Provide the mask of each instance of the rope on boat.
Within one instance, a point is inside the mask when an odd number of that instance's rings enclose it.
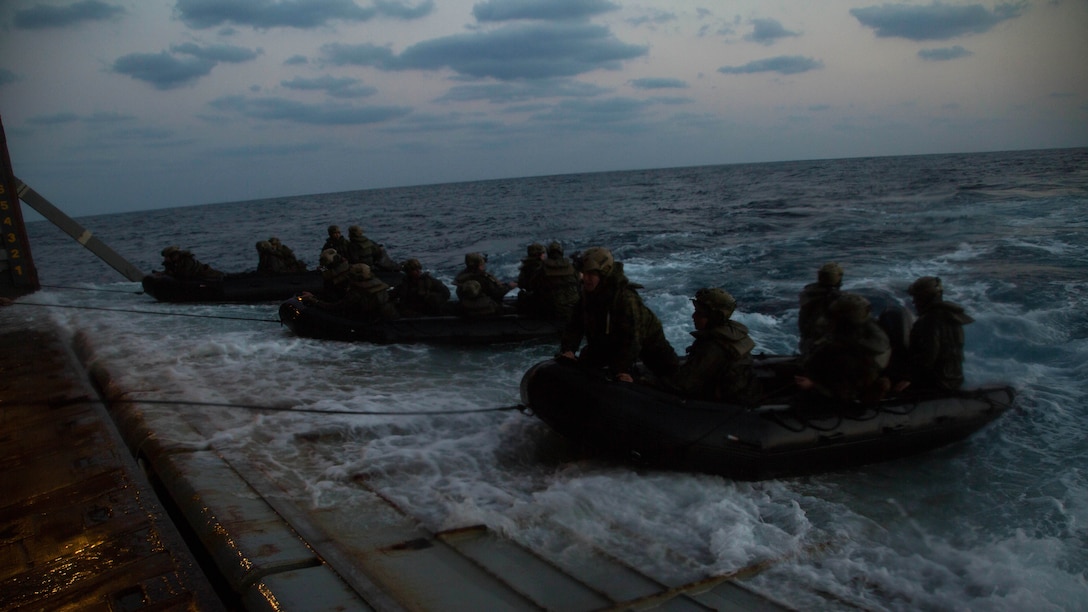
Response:
[[[83,396],[72,398],[66,398],[58,400],[45,400],[38,402],[18,402],[27,405],[37,404],[55,408],[76,404],[97,403],[108,405],[113,404],[182,405],[186,406],[232,408],[259,411],[368,416],[419,416],[468,414],[511,411],[521,408],[520,404],[516,405],[488,408],[453,410],[407,411],[361,411],[342,409],[314,409],[286,406],[255,405],[224,402],[210,402],[179,400],[132,399],[120,398],[105,400]]]
[[[141,310],[111,308],[90,306],[60,305],[38,303],[19,301],[15,301],[11,305],[34,306],[53,308],[64,308],[84,310],[92,310],[162,316],[173,316],[212,319],[223,319],[230,320],[281,323],[279,319],[256,318],[250,317],[236,317],[217,315],[210,315],[170,312],[160,312]]]

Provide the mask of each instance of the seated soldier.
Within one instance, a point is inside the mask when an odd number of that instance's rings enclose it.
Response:
[[[334,249],[329,248],[322,252],[320,259],[323,281],[323,297],[327,300],[339,300],[345,296],[348,288],[350,263]]]
[[[481,292],[500,305],[506,293],[517,286],[516,283],[503,283],[486,271],[486,258],[480,253],[467,253],[465,257],[465,267],[455,278],[454,283],[457,288],[458,299],[462,298],[463,285],[470,280],[475,281],[479,284]]]
[[[500,314],[502,310],[501,305],[483,292],[479,283],[475,280],[466,280],[459,288],[459,309],[461,314],[467,317],[485,317]]]
[[[805,286],[799,296],[800,308],[798,316],[798,325],[800,337],[799,350],[802,355],[807,355],[813,348],[816,342],[826,334],[828,324],[827,315],[829,305],[839,297],[843,274],[842,268],[836,262],[824,263],[818,271],[816,283],[811,283]]]
[[[281,262],[280,266],[284,272],[282,273],[290,274],[306,272],[306,265],[297,259],[292,250],[288,246],[283,244],[278,237],[273,236],[268,239],[269,244],[271,245],[273,254]]]
[[[825,397],[844,402],[860,401],[868,403],[878,401],[890,389],[891,383],[884,373],[891,356],[891,344],[886,334],[870,316],[871,307],[867,299],[857,294],[845,293],[833,302],[828,310],[829,324],[828,334],[818,341],[809,355],[802,362],[803,374],[795,378],[797,386],[803,390],[815,390]]]
[[[565,257],[561,245],[557,242],[552,242],[547,249],[547,256],[542,267],[529,281],[527,288],[532,313],[537,316],[563,321],[569,320],[572,312],[580,297],[581,281],[570,260]]]
[[[222,277],[223,273],[208,266],[198,261],[191,252],[172,245],[167,247],[162,250],[164,273],[178,280],[211,279],[217,279]]]
[[[346,295],[341,299],[333,301],[320,300],[307,293],[303,293],[302,300],[321,308],[348,317],[365,321],[387,320],[397,318],[398,314],[394,306],[390,303],[388,294],[389,286],[373,275],[370,267],[365,264],[355,264],[350,267],[348,275],[349,281]]]
[[[918,279],[908,288],[918,317],[911,328],[908,354],[910,387],[917,389],[955,390],[963,385],[964,335],[963,326],[972,323],[973,319],[957,304],[943,301],[943,288],[940,278],[927,276]]]
[[[423,316],[433,316],[443,314],[450,297],[450,291],[441,281],[422,271],[422,266],[419,260],[413,258],[405,261],[402,267],[405,275],[401,282],[394,287],[390,296],[401,315],[406,317]]]
[[[664,386],[686,397],[697,399],[748,405],[757,404],[760,394],[760,384],[753,371],[751,353],[755,346],[745,326],[731,319],[737,303],[727,291],[715,288],[705,288],[697,291],[693,300],[694,310],[692,318],[696,331],[690,333],[696,340],[687,348],[687,358],[674,376],[666,380]]]

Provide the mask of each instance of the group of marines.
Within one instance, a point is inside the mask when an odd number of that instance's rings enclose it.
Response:
[[[731,319],[738,304],[731,294],[720,288],[700,288],[692,299],[693,341],[682,360],[665,337],[659,318],[642,301],[636,284],[630,281],[608,248],[594,247],[567,259],[559,242],[530,245],[521,264],[517,282],[502,282],[486,270],[486,257],[477,252],[465,255],[465,268],[454,278],[457,300],[452,302],[449,287],[426,272],[418,259],[409,259],[398,265],[390,259],[383,247],[366,237],[359,226],[350,226],[348,239],[333,225],[319,258],[326,289],[320,298],[304,293],[303,300],[322,308],[365,320],[457,314],[472,317],[511,312],[566,322],[557,358],[575,360],[580,366],[603,370],[616,381],[634,382],[639,361],[653,374],[654,383],[688,398],[754,405],[765,395],[753,367],[754,343],[745,325]],[[843,271],[837,263],[826,263],[818,270],[816,282],[805,286],[799,297],[799,370],[793,381],[799,390],[840,401],[868,403],[905,389],[947,391],[961,387],[964,338],[963,326],[972,322],[961,306],[944,301],[941,279],[925,275],[907,288],[917,314],[906,339],[891,335],[873,317],[870,302],[862,295],[841,291]],[[173,246],[163,251],[164,264],[204,273],[211,269]],[[276,240],[280,263],[295,260],[292,252]],[[391,288],[376,273],[403,273]],[[519,288],[515,307],[504,305],[507,292]],[[278,274],[300,269],[278,266]]]

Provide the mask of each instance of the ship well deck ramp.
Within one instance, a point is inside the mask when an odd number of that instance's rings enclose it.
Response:
[[[183,418],[180,404],[131,402],[81,334],[63,342],[59,330],[20,331],[0,325],[0,366],[3,372],[2,421],[5,500],[0,501],[0,609],[227,609],[305,611],[328,610],[783,610],[787,608],[743,586],[741,574],[711,577],[686,585],[668,586],[599,551],[586,550],[581,558],[565,557],[560,565],[481,525],[434,533],[362,482],[366,503],[316,509],[289,491],[295,484],[275,480],[244,460],[224,458]]]

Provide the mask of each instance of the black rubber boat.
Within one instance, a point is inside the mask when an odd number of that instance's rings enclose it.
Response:
[[[755,480],[828,471],[911,455],[962,440],[1005,412],[1015,399],[1012,387],[991,386],[951,393],[907,394],[869,406],[844,405],[787,394],[753,409],[740,406],[702,401],[688,401],[645,384],[615,382],[566,360],[548,360],[529,368],[521,383],[521,399],[525,409],[584,450],[626,458],[648,466],[712,473],[744,480]],[[766,389],[789,389],[796,369],[795,357],[757,357],[757,369]]]
[[[291,298],[280,305],[279,314],[281,322],[297,335],[302,337],[346,341],[362,341],[374,343],[420,343],[466,345],[479,345],[521,342],[540,339],[557,339],[564,325],[560,321],[539,319],[513,313],[479,318],[471,318],[455,315],[442,316],[408,317],[387,321],[367,322],[340,316],[304,302],[297,298]]]
[[[314,270],[303,273],[282,275],[264,275],[253,272],[227,274],[217,279],[200,279],[180,280],[162,273],[155,273],[145,276],[142,282],[144,292],[161,302],[250,303],[283,300],[304,292],[319,294],[323,289],[324,284],[320,270]],[[403,273],[381,271],[376,274],[385,282],[392,285],[400,281]]]

